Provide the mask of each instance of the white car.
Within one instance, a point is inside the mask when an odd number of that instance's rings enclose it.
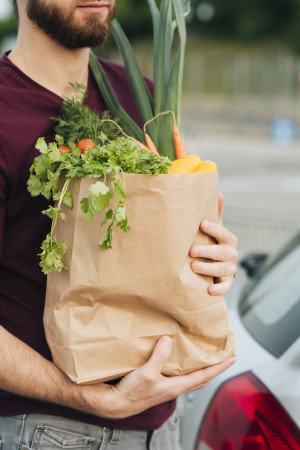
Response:
[[[300,233],[292,241],[287,244],[277,256],[270,261],[257,264],[261,259],[256,254],[242,260],[242,264],[252,279],[245,281],[246,275],[239,273],[231,293],[226,296],[228,306],[229,324],[236,337],[237,361],[235,365],[215,379],[203,389],[179,398],[178,411],[181,417],[181,445],[183,450],[300,450]]]

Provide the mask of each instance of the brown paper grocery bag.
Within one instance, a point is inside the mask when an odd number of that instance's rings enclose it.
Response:
[[[80,208],[80,200],[88,195],[88,187],[97,180],[87,177],[72,180],[70,185],[73,195],[74,206],[72,210],[66,209],[67,218],[65,222],[59,221],[55,230],[56,238],[68,244],[65,263],[69,270],[48,275],[44,322],[47,339],[55,364],[76,383],[93,383],[116,379],[128,373],[147,361],[160,336],[169,334],[173,339],[172,354],[163,371],[165,375],[187,374],[200,368],[217,363],[234,354],[234,338],[228,327],[226,305],[223,298],[210,296],[206,291],[213,279],[197,275],[191,271],[189,251],[193,243],[212,243],[211,239],[198,230],[202,218],[217,222],[218,198],[218,173],[188,175],[147,175],[125,174],[127,202],[126,207],[131,232],[125,233],[118,228],[114,230],[112,250],[99,250],[98,240],[104,231],[99,227],[103,217],[97,218],[88,223],[83,220],[84,215]]]

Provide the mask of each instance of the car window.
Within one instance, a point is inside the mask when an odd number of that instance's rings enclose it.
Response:
[[[241,302],[240,307],[240,312],[244,323],[249,330],[263,346],[276,356],[280,356],[300,335],[300,245],[298,245],[268,270]]]

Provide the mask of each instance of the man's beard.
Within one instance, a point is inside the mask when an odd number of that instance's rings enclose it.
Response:
[[[115,15],[116,6],[114,2],[111,3],[108,15],[106,20],[100,21],[97,14],[91,14],[81,26],[75,23],[73,12],[69,13],[65,12],[63,8],[57,5],[46,5],[43,0],[28,0],[27,9],[28,18],[32,21],[49,36],[55,40],[64,47],[70,49],[78,49],[88,47],[93,47],[102,45],[108,38],[112,21]]]

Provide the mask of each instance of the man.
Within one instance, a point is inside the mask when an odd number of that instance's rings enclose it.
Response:
[[[38,265],[39,246],[48,229],[48,220],[40,212],[47,207],[43,198],[31,198],[26,188],[29,167],[37,153],[34,147],[37,137],[44,136],[49,140],[53,135],[53,122],[49,117],[58,116],[63,96],[71,96],[73,91],[69,83],[76,82],[88,86],[88,106],[99,113],[106,108],[88,69],[89,47],[102,44],[106,40],[115,11],[115,0],[17,0],[19,27],[16,47],[0,59],[0,321],[0,434],[1,450],[74,448],[79,449],[107,449],[134,450],[150,448],[177,450],[178,440],[174,417],[175,399],[180,394],[203,387],[213,378],[233,364],[234,358],[186,376],[165,378],[160,373],[171,352],[172,340],[166,336],[160,339],[149,361],[116,384],[103,384],[83,386],[74,385],[53,363],[44,335],[42,320],[46,281]],[[217,283],[209,288],[211,295],[223,294],[231,287],[236,261],[236,237],[220,224],[202,223],[201,229],[216,239],[218,245],[191,248],[191,256],[212,259],[211,265],[195,260],[193,269],[196,273],[214,276]],[[136,121],[140,122],[123,67],[103,60],[103,66],[123,106]],[[220,217],[224,203],[220,196]]]

